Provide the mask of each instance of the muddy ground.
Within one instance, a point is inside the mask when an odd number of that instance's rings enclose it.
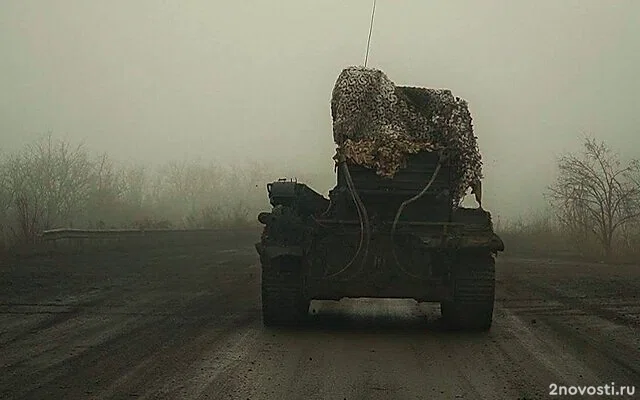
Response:
[[[407,300],[345,300],[341,302],[313,302],[310,325],[303,329],[265,329],[261,323],[259,286],[260,274],[251,234],[210,241],[126,248],[71,254],[65,252],[4,261],[0,271],[0,399],[510,399],[550,398],[551,385],[612,385],[616,391],[625,385],[637,385],[635,398],[640,398],[640,267],[585,264],[503,256],[497,262],[497,293],[495,323],[487,334],[463,334],[447,331],[440,325],[438,304],[420,304]]]

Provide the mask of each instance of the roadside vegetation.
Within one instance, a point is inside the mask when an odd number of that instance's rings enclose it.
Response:
[[[276,166],[252,162],[239,165],[224,165],[197,160],[169,161],[157,167],[119,164],[105,154],[94,154],[83,146],[56,139],[50,135],[12,154],[0,154],[0,249],[36,243],[42,231],[57,228],[103,229],[114,228],[222,228],[253,227],[257,225],[256,214],[269,208],[265,184],[287,174]],[[562,154],[557,161],[557,177],[544,194],[548,207],[535,214],[508,221],[494,219],[494,227],[504,241],[509,254],[580,258],[586,260],[620,262],[640,262],[640,161],[625,160],[603,142],[588,137],[579,152]],[[302,172],[297,177],[322,192],[333,184],[333,176],[313,171]]]
[[[231,228],[256,226],[258,213],[269,208],[266,183],[282,176],[283,171],[254,162],[237,165],[224,165],[196,160],[170,161],[153,168],[145,165],[126,165],[116,162],[106,154],[94,154],[81,144],[73,144],[50,135],[12,154],[0,154],[0,248],[6,249],[16,245],[26,245],[38,242],[42,231],[57,228],[98,229],[135,228]],[[300,173],[297,178],[313,182],[318,182],[317,173]]]
[[[537,255],[546,255],[550,257],[564,256],[604,262],[640,262],[640,162],[635,159],[625,159],[606,144],[593,138],[586,138],[579,152],[562,154],[558,159],[556,180],[549,185],[544,195],[549,207],[540,214],[524,217],[520,220],[497,225],[496,229],[505,241],[505,245],[514,253]]]

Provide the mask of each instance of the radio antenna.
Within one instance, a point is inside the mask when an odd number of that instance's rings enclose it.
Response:
[[[366,53],[364,63],[364,67],[366,68],[368,60],[370,45],[371,38],[375,12],[376,6],[376,0],[373,0],[373,5],[371,17],[370,26],[367,43]]]

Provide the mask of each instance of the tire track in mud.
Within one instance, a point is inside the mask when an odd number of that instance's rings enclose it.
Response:
[[[248,356],[257,359],[258,368],[247,374],[237,371],[231,373],[217,385],[225,390],[208,393],[211,398],[253,398],[276,399],[301,398],[315,399],[326,398],[382,398],[387,399],[426,398],[546,399],[550,383],[595,385],[609,383],[613,380],[621,384],[632,384],[640,381],[633,371],[617,365],[610,351],[599,347],[611,340],[605,336],[594,337],[572,327],[581,317],[600,318],[586,310],[578,310],[563,302],[564,298],[548,291],[531,289],[518,279],[501,279],[493,330],[486,334],[462,334],[443,331],[437,324],[430,320],[434,313],[432,305],[421,306],[424,315],[420,317],[413,306],[388,313],[394,308],[389,303],[374,305],[375,301],[361,301],[358,308],[354,303],[330,306],[319,313],[319,323],[310,330],[287,330],[274,332],[278,340],[266,337],[268,330],[257,340],[256,351]],[[626,347],[627,357],[637,357],[639,349]],[[574,338],[583,339],[593,340],[594,351]],[[614,332],[618,339],[628,340],[618,329]],[[553,322],[563,329],[554,329]],[[377,351],[367,353],[368,347]],[[394,365],[401,365],[396,372]]]
[[[39,356],[45,353],[54,351],[65,346],[67,342],[72,342],[83,335],[99,333],[107,328],[107,324],[99,318],[89,319],[78,318],[87,308],[98,305],[105,301],[109,294],[93,292],[83,295],[70,297],[53,302],[47,302],[24,304],[6,304],[2,306],[6,315],[11,315],[16,320],[25,315],[32,316],[44,316],[44,318],[34,318],[35,324],[16,324],[22,329],[14,329],[14,333],[8,330],[1,343],[0,363],[3,367],[11,369],[17,361],[27,359],[31,362],[37,361]],[[42,339],[47,337],[64,337],[66,342]],[[60,311],[47,311],[54,303],[57,308],[65,308]]]
[[[512,399],[523,393],[539,392],[544,389],[541,383],[527,391],[522,389],[532,379],[515,380],[509,375],[500,376],[499,371],[509,371],[513,366],[512,359],[496,357],[478,358],[478,351],[487,356],[495,353],[496,340],[489,335],[463,335],[446,332],[436,318],[439,311],[429,304],[417,305],[410,301],[380,301],[361,300],[330,304],[317,312],[318,321],[307,328],[296,330],[265,330],[249,357],[255,361],[253,372],[233,371],[216,386],[225,390],[211,393],[212,398],[316,399],[335,398],[362,399],[459,398],[496,399]],[[511,361],[501,369],[499,362]],[[521,355],[522,347],[512,352]]]
[[[558,336],[570,339],[574,346],[590,352],[583,352],[583,357],[587,358],[592,353],[598,353],[601,357],[592,357],[591,363],[596,366],[602,362],[602,356],[607,359],[608,363],[615,363],[614,369],[620,369],[636,381],[640,382],[640,337],[636,318],[629,318],[616,311],[592,304],[586,303],[594,299],[566,295],[558,288],[524,279],[514,278],[511,284],[518,288],[518,293],[527,292],[540,294],[558,305],[556,315],[546,313],[537,315],[536,323],[538,319],[544,322],[547,328],[553,330]],[[609,332],[616,331],[614,335],[608,335],[597,329],[593,329],[594,326],[603,327],[608,327]],[[518,295],[512,291],[513,297]]]
[[[35,333],[48,331],[59,327],[69,322],[79,314],[90,308],[102,304],[111,294],[105,291],[94,290],[77,296],[71,296],[60,298],[55,301],[47,301],[31,303],[0,303],[0,315],[5,318],[0,335],[0,346],[4,346],[21,340]]]
[[[191,370],[194,360],[198,360],[202,352],[209,347],[217,348],[218,344],[222,343],[237,330],[244,330],[255,317],[244,315],[234,315],[219,319],[216,323],[196,324],[192,326],[179,328],[171,324],[155,324],[139,330],[145,335],[138,342],[126,339],[116,347],[112,344],[108,346],[110,350],[117,351],[118,357],[112,373],[104,377],[106,384],[93,390],[91,398],[102,399],[120,398],[124,395],[142,399],[181,398],[172,396],[172,392],[184,385],[182,375]],[[145,339],[151,335],[156,335],[157,339]],[[96,371],[91,371],[89,376]]]
[[[556,352],[560,354],[570,354],[574,361],[574,365],[578,364],[591,371],[591,379],[585,379],[585,373],[580,373],[572,379],[592,385],[609,383],[613,380],[621,384],[631,384],[640,382],[640,336],[634,320],[620,315],[620,311],[626,308],[612,306],[612,304],[633,305],[638,304],[633,290],[627,291],[634,297],[628,298],[615,298],[599,296],[600,290],[589,291],[589,286],[581,287],[589,296],[574,290],[568,290],[551,277],[555,277],[552,269],[548,269],[549,279],[513,274],[504,279],[501,294],[508,299],[505,306],[512,315],[519,315],[531,325],[531,330],[547,340],[556,343]],[[520,303],[517,299],[538,297],[537,305],[538,313],[526,307],[526,303]],[[557,384],[566,384],[557,380]],[[547,306],[541,308],[541,303]],[[627,282],[625,287],[632,284]]]
[[[206,392],[217,392],[223,390],[219,385],[219,377],[226,372],[235,368],[239,365],[245,366],[248,364],[247,355],[251,350],[254,342],[259,333],[259,324],[255,316],[241,325],[232,324],[233,329],[227,330],[226,334],[213,341],[209,341],[196,347],[201,348],[199,356],[190,357],[184,368],[177,374],[163,385],[159,385],[159,389],[139,398],[142,399],[199,399]]]
[[[585,300],[572,292],[556,292],[557,283],[571,275],[573,269],[541,272],[530,266],[497,262],[498,288],[494,327],[486,334],[467,334],[446,331],[440,323],[438,305],[399,300],[353,300],[312,303],[310,325],[296,329],[271,329],[261,326],[258,266],[248,264],[256,260],[253,249],[247,248],[236,251],[215,250],[188,255],[186,251],[162,258],[169,248],[133,268],[126,263],[110,267],[110,283],[95,299],[65,300],[64,316],[52,313],[40,319],[30,312],[58,310],[52,301],[0,303],[0,333],[0,358],[14,369],[3,368],[0,380],[0,397],[11,399],[186,399],[356,399],[548,399],[549,384],[633,384],[640,379],[633,367],[640,364],[638,348],[633,349],[634,335],[619,319],[606,318],[597,307],[608,308],[610,304],[594,304],[597,292]],[[21,323],[14,318],[21,314],[1,314],[1,310],[28,313],[29,322]],[[585,271],[586,282],[597,282],[604,274]],[[608,303],[629,306],[636,304],[631,296]],[[634,283],[627,283],[623,292],[632,293]]]
[[[6,361],[0,381],[0,398],[85,398],[123,375],[141,359],[151,360],[139,371],[144,371],[155,365],[155,371],[162,371],[172,364],[169,354],[180,357],[184,351],[183,343],[203,332],[219,335],[228,327],[229,314],[242,310],[245,318],[249,308],[247,302],[256,302],[251,295],[245,299],[234,295],[238,287],[250,287],[255,279],[255,271],[247,267],[251,260],[245,252],[238,255],[229,254],[213,263],[208,259],[204,270],[200,267],[190,267],[195,275],[183,272],[178,275],[166,273],[173,270],[176,266],[164,265],[149,274],[133,274],[129,271],[113,283],[119,284],[110,286],[114,290],[103,290],[90,301],[68,300],[10,303],[4,304],[4,311],[18,317],[22,313],[31,316],[46,314],[48,318],[36,318],[30,325],[12,324],[2,329],[4,341],[0,346],[0,360],[4,357]],[[61,303],[67,307],[62,312],[50,314],[52,305]],[[216,289],[214,284],[207,283],[208,278],[222,286]],[[170,274],[177,278],[161,283]],[[114,397],[121,398],[121,392],[117,389]],[[208,290],[194,291],[198,286]],[[229,264],[221,270],[218,265]],[[158,356],[158,350],[167,357]],[[129,387],[139,387],[137,383]]]
[[[22,396],[29,398],[81,398],[94,393],[107,383],[116,380],[139,362],[148,358],[153,359],[153,366],[148,365],[142,379],[130,387],[138,391],[139,385],[150,379],[154,381],[148,386],[153,387],[168,370],[172,370],[180,366],[176,361],[187,354],[189,343],[199,343],[194,339],[200,336],[208,340],[208,335],[218,335],[219,326],[224,327],[228,325],[223,313],[218,313],[217,317],[207,317],[204,308],[214,309],[216,304],[224,303],[226,292],[210,295],[203,295],[193,298],[182,313],[166,317],[125,317],[117,321],[105,321],[111,328],[103,331],[100,340],[92,340],[80,332],[73,348],[80,342],[90,340],[88,344],[83,346],[77,351],[50,363],[34,372],[21,375],[18,380],[23,382],[17,387],[22,387]],[[37,386],[56,381],[57,388],[49,384],[44,392]],[[30,381],[39,383],[29,387]],[[256,316],[249,316],[250,321]],[[236,321],[234,325],[242,325]]]

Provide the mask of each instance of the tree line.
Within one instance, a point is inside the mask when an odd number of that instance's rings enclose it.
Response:
[[[248,162],[242,165],[228,165],[197,161],[169,161],[155,168],[117,163],[105,154],[92,154],[81,144],[75,145],[50,135],[15,152],[0,157],[0,244],[4,246],[14,243],[34,243],[43,230],[61,227],[92,228],[196,228],[237,226],[255,223],[257,213],[270,208],[265,187],[266,183],[286,174],[275,165],[268,166],[258,162]],[[562,154],[557,160],[557,175],[544,194],[549,207],[533,218],[496,224],[496,230],[507,239],[507,251],[525,248],[542,252],[552,249],[563,249],[592,258],[612,260],[622,257],[640,258],[640,162],[636,159],[625,160],[604,142],[587,137],[579,151]],[[335,177],[328,171],[311,171],[299,173],[298,178],[311,186],[315,183],[322,189],[333,186]]]
[[[6,246],[16,243],[32,243],[37,241],[42,231],[55,228],[103,229],[108,228],[198,228],[239,226],[255,223],[257,214],[269,208],[266,183],[278,178],[277,168],[268,168],[260,162],[247,162],[240,165],[231,165],[195,160],[169,161],[155,168],[142,165],[128,165],[116,162],[106,154],[93,154],[81,144],[76,145],[64,140],[58,140],[50,135],[12,154],[6,154],[0,158],[0,244]],[[301,174],[308,179],[316,179],[313,173]]]
[[[526,248],[534,253],[558,252],[562,250],[588,258],[603,261],[640,261],[640,162],[636,159],[625,159],[604,142],[591,137],[586,137],[579,151],[561,154],[556,161],[556,177],[543,194],[548,206],[545,210],[530,218],[505,224],[500,227],[501,233],[510,240],[510,244],[517,249]]]

